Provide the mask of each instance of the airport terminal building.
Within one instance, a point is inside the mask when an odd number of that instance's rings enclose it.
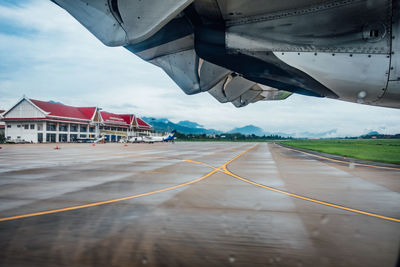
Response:
[[[132,114],[116,114],[107,112],[97,107],[74,107],[58,103],[41,101],[24,97],[10,109],[4,112],[1,119],[4,123],[5,137],[7,141],[21,141],[37,143],[40,142],[73,142],[93,140],[103,137],[108,142],[118,142],[119,140],[138,136],[149,135],[153,129],[149,124]]]

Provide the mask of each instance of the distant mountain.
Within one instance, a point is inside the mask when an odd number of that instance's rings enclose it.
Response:
[[[160,132],[169,132],[175,129],[176,130],[181,133],[186,134],[215,134],[213,133],[219,134],[223,132],[213,129],[207,129],[203,128],[203,126],[195,122],[187,121],[181,121],[178,123],[174,123],[165,118],[159,118],[143,117],[141,118],[154,127],[155,131]]]
[[[186,121],[181,121],[176,124],[186,127],[193,128],[203,128],[203,126],[195,122],[190,122],[192,121],[184,120]]]
[[[245,135],[251,135],[253,134],[257,136],[268,136],[275,135],[283,137],[306,138],[332,138],[337,137],[338,131],[337,129],[332,129],[328,131],[320,132],[317,133],[308,131],[295,133],[273,132],[268,132],[257,126],[253,125],[247,125],[242,127],[238,127],[231,130],[227,132],[223,132],[218,130],[212,129],[207,129],[203,126],[195,122],[189,121],[187,120],[176,123],[171,122],[166,118],[160,118],[142,117],[146,122],[152,125],[157,132],[169,132],[175,129],[179,132],[185,134],[220,134],[225,133],[230,134],[239,133]],[[379,135],[379,133],[374,131],[367,134],[366,136],[371,135]]]
[[[328,131],[318,133],[304,132],[297,133],[293,135],[294,137],[299,138],[325,138],[336,137],[337,135],[337,129],[333,129]]]
[[[47,102],[57,104],[59,104],[63,105],[63,103],[57,101],[51,100]]]
[[[373,136],[380,135],[380,133],[376,131],[372,131],[368,133],[363,136]]]
[[[318,133],[306,132],[294,133],[272,132],[267,132],[262,129],[262,128],[252,125],[247,125],[247,126],[236,128],[235,128],[227,133],[240,133],[245,135],[249,135],[253,134],[257,136],[266,136],[277,135],[283,137],[307,138],[326,138],[335,137],[337,133],[337,129],[333,129],[328,131]]]
[[[228,132],[226,133],[240,133],[245,135],[249,135],[253,134],[258,136],[262,136],[265,134],[264,130],[259,127],[252,125],[247,125],[247,126],[236,128],[235,128]]]
[[[249,135],[253,134],[257,136],[270,136],[275,135],[283,137],[291,137],[295,135],[293,134],[291,134],[279,132],[269,132],[265,131],[261,128],[253,125],[247,125],[247,126],[235,128],[228,132],[229,133],[240,133],[245,135]]]

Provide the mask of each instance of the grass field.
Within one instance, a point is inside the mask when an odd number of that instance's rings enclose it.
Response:
[[[325,140],[296,140],[280,141],[280,143],[294,147],[308,149],[320,152],[365,160],[397,164],[400,164],[400,139],[384,139],[386,140],[378,139],[379,140],[373,139],[352,140],[344,139],[327,139]]]

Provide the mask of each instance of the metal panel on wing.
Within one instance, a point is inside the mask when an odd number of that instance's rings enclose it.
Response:
[[[201,91],[208,91],[231,73],[232,73],[232,71],[214,64],[204,60],[199,71]]]
[[[119,46],[127,43],[126,34],[124,30],[111,12],[108,0],[88,0],[84,1],[78,0],[74,1],[66,0],[52,0],[65,9],[104,44],[108,46]]]
[[[379,53],[390,53],[390,33],[391,0],[372,0],[366,1],[346,0],[330,2],[301,9],[288,10],[281,12],[268,14],[261,16],[227,22],[226,40],[227,48],[236,51],[244,50],[257,51],[288,51],[305,52],[310,51],[315,52],[319,51],[324,52]]]
[[[137,43],[150,37],[175,17],[184,9],[194,1],[192,0],[165,0],[161,1],[157,0],[136,1],[128,0],[118,0],[118,9],[122,19],[123,26],[127,33],[129,43]]]
[[[224,84],[223,90],[224,90],[226,97],[228,101],[232,101],[236,99],[241,95],[252,87],[255,83],[240,76],[234,76]]]
[[[348,54],[344,53],[333,54],[329,53],[304,53],[287,52],[283,53],[273,53],[281,60],[291,66],[306,73],[318,81],[325,86],[329,88],[343,100],[367,104],[371,104],[380,98],[386,86],[388,78],[389,66],[390,59],[385,55]]]
[[[162,68],[176,83],[185,93],[190,95],[200,92],[200,83],[198,75],[198,69],[199,59],[193,48],[189,50],[183,51],[176,53],[158,57],[150,61],[152,63]]]
[[[254,86],[249,89],[237,98],[236,100],[232,101],[232,104],[236,107],[243,107],[249,104],[250,103],[262,92],[260,87],[256,84]]]

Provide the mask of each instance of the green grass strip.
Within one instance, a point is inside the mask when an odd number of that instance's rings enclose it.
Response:
[[[327,139],[321,139],[319,140],[296,140],[280,141],[280,143],[299,148],[307,149],[319,152],[366,160],[372,161],[396,164],[400,164],[400,139]]]

